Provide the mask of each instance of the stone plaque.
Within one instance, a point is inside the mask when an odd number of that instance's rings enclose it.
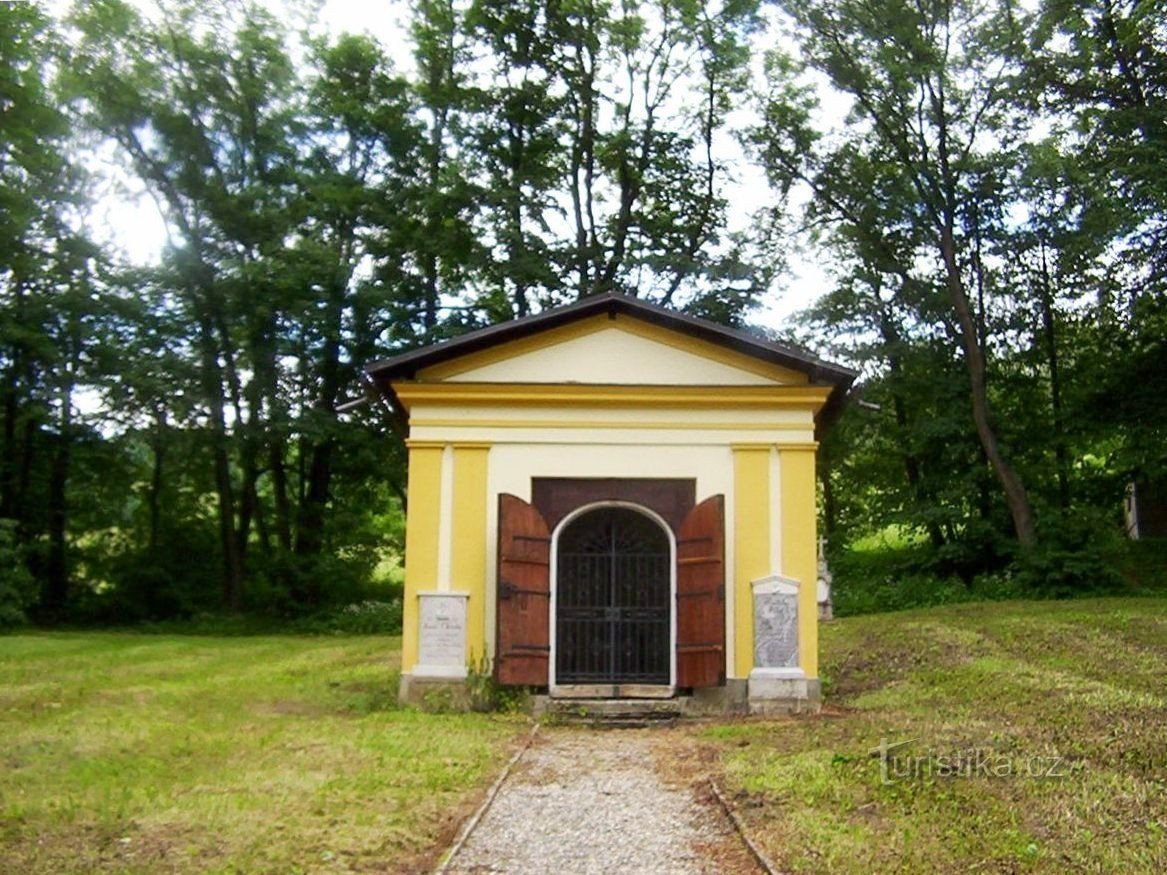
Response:
[[[798,641],[798,582],[774,576],[754,582],[754,635],[755,645],[754,664],[756,668],[794,668],[799,666]]]
[[[444,667],[457,670],[464,669],[466,662],[466,618],[467,598],[466,594],[444,593],[420,593],[419,598],[419,664],[428,668]]]

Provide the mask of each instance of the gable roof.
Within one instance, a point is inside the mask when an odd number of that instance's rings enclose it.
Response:
[[[806,374],[811,384],[832,385],[831,397],[819,415],[820,427],[833,418],[856,375],[855,371],[747,332],[730,328],[618,293],[592,295],[577,302],[469,332],[461,336],[387,358],[368,365],[364,370],[384,394],[393,398],[392,381],[413,379],[423,369],[598,315],[625,315],[768,362]]]

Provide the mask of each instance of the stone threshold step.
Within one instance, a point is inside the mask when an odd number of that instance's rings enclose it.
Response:
[[[561,722],[613,725],[656,725],[674,721],[684,714],[684,705],[680,700],[626,699],[565,699],[542,697],[536,703],[536,713]]]

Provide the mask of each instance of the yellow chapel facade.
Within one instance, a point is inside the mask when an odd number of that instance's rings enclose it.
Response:
[[[431,687],[462,684],[470,671],[490,671],[498,682],[526,687],[552,697],[635,698],[687,697],[720,710],[759,712],[813,707],[819,699],[815,439],[841,405],[855,373],[763,339],[620,295],[599,295],[385,360],[366,369],[407,427],[408,489],[401,694],[416,701]]]

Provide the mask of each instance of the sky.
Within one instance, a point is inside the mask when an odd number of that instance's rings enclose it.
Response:
[[[165,228],[155,204],[127,177],[109,186],[95,211],[93,233],[99,238],[117,245],[135,262],[155,261],[166,242]],[[335,35],[346,32],[370,34],[378,39],[394,59],[410,58],[411,51],[407,37],[409,24],[408,3],[400,0],[323,0],[317,26]],[[831,281],[821,258],[810,252],[800,252],[792,246],[788,275],[781,277],[753,315],[753,322],[780,331],[793,314],[808,306],[828,288]],[[720,143],[721,159],[730,165],[734,180],[726,186],[725,194],[730,205],[729,230],[739,230],[747,226],[754,214],[773,198],[761,169],[747,160],[740,146],[726,133]],[[743,95],[738,119],[749,120],[748,95]],[[829,114],[840,116],[846,109],[825,100]],[[756,75],[761,76],[759,56]],[[143,0],[144,7],[154,5]],[[103,161],[113,156],[100,156]]]

